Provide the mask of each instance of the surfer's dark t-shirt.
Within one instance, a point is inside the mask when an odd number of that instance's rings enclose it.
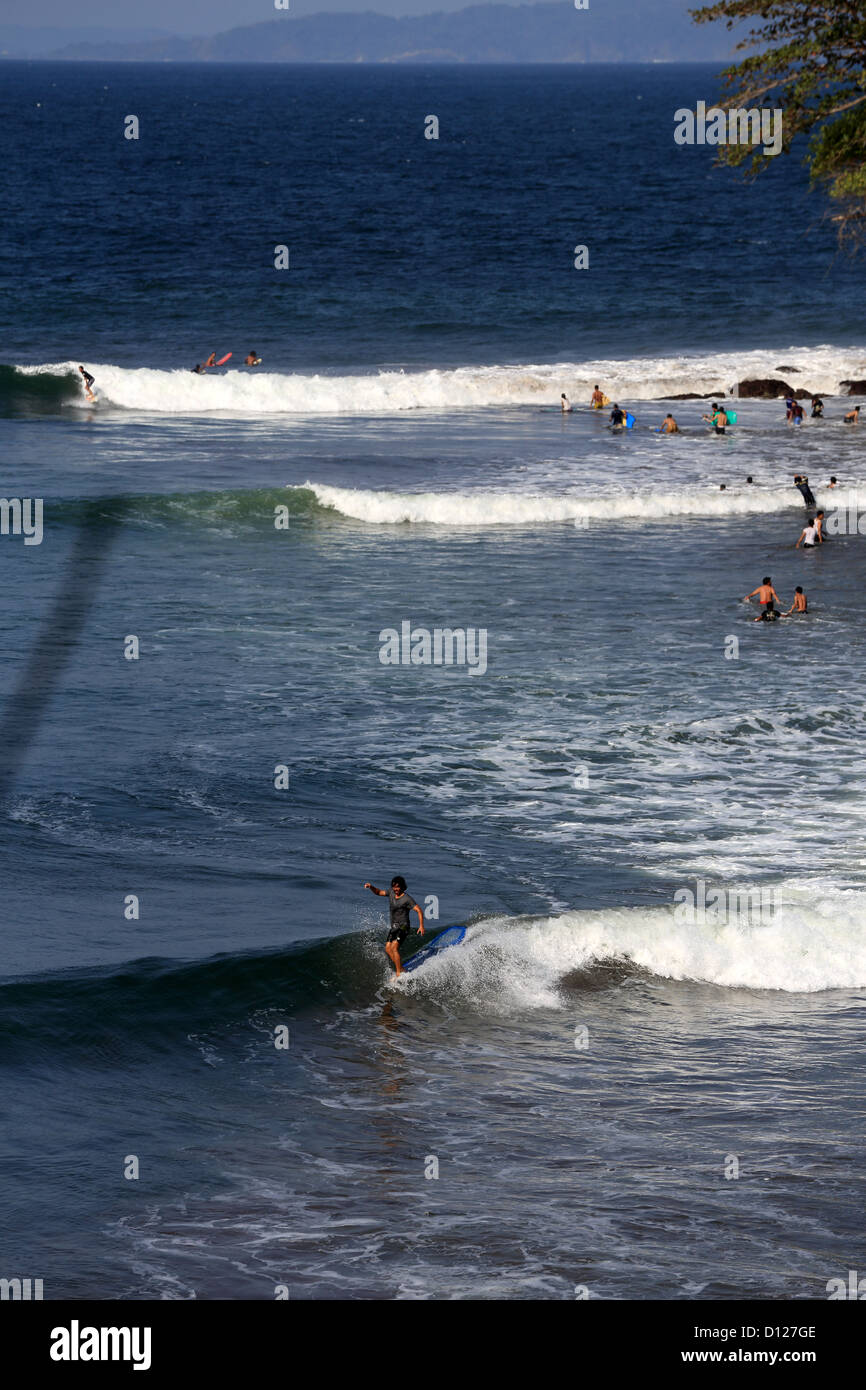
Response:
[[[398,902],[394,889],[388,889],[391,931],[409,932],[409,914],[411,909],[417,905],[408,893],[403,893]]]

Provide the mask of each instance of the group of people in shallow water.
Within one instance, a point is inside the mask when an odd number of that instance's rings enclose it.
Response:
[[[808,610],[807,598],[801,585],[795,588],[794,600],[790,608],[784,612],[777,609],[774,604],[782,602],[776,592],[770,576],[765,576],[758,587],[745,597],[744,602],[748,602],[757,595],[762,608],[761,612],[753,621],[774,621],[780,618],[785,618],[797,614],[805,614]]]
[[[759,586],[744,598],[745,603],[757,596],[762,610],[753,621],[772,621],[798,614],[805,614],[808,610],[807,600],[802,587],[796,586],[792,607],[781,612],[781,602],[773,586],[771,576],[765,576]],[[794,548],[813,549],[827,542],[825,511],[818,507],[813,515],[809,515]],[[809,485],[807,475],[795,474],[794,484],[800,492],[808,509],[816,508],[816,499]],[[839,485],[835,475],[831,475],[827,488],[833,490]],[[778,602],[780,609],[774,607]]]
[[[785,398],[786,416],[787,422],[797,425],[801,425],[804,418],[804,411],[798,400],[794,396],[790,395]],[[817,419],[824,419],[824,402],[820,396],[811,396],[811,417]],[[856,406],[844,415],[842,420],[846,423],[857,424],[859,420],[860,407]]]
[[[709,414],[703,414],[702,419],[712,426],[715,435],[725,435],[728,426],[736,422],[736,415],[718,402],[712,402]],[[797,425],[802,424],[805,411],[793,395],[789,395],[785,400],[787,422]],[[619,431],[626,426],[626,413],[615,402],[608,418],[612,430]],[[596,383],[590,399],[590,407],[597,410],[612,404]],[[657,433],[670,434],[682,432],[670,411],[656,430]],[[811,396],[811,417],[817,419],[824,419],[824,402],[820,396]],[[860,406],[856,406],[842,417],[844,422],[856,425],[859,421]],[[574,408],[566,394],[562,392],[560,400],[562,414],[573,413]]]
[[[757,596],[762,610],[754,620],[766,622],[808,613],[808,602],[802,586],[796,587],[791,607],[783,611],[770,577],[766,576],[759,587],[745,598],[745,603]],[[794,548],[813,549],[827,542],[825,511],[816,507],[816,499],[810,487],[807,475],[795,474],[794,481],[810,514]],[[723,405],[713,401],[710,413],[701,417],[712,427],[715,434],[725,434],[728,425],[735,422],[736,416]],[[788,423],[801,424],[804,415],[803,408],[792,394],[785,400]],[[667,434],[681,433],[672,412],[668,412],[656,432]],[[609,417],[610,426],[616,430],[621,429],[626,421],[626,414],[615,402]],[[611,404],[597,383],[590,399],[591,408],[598,410]],[[811,396],[811,418],[824,419],[824,402],[820,396]],[[842,417],[845,423],[858,424],[860,407],[856,406]],[[561,408],[563,413],[570,413],[574,410],[566,394],[561,393]],[[830,491],[838,486],[836,475],[831,475],[828,485]],[[751,485],[754,479],[750,475],[745,481]],[[719,488],[725,491],[727,485],[722,483]]]
[[[729,424],[734,423],[736,417],[717,403],[713,401],[710,413],[701,417],[712,426],[715,434],[724,435]],[[613,431],[618,432],[634,423],[634,419],[614,401],[608,420],[609,426]],[[668,412],[661,424],[654,431],[661,434],[681,433],[680,429],[672,413]],[[596,383],[590,399],[590,408],[597,410],[612,404]],[[565,393],[561,393],[560,404],[562,413],[573,413],[574,408]]]

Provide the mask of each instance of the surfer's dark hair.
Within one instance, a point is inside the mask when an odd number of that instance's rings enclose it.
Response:
[[[762,581],[763,584],[770,584],[772,583],[771,578],[770,576],[765,576]]]
[[[401,892],[405,892],[407,887],[405,879],[401,876],[394,876],[391,881],[391,886],[399,888]]]

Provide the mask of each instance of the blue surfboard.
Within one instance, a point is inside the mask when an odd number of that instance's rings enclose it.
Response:
[[[453,925],[436,929],[431,932],[428,928],[422,938],[416,935],[414,939],[423,943],[406,958],[401,954],[401,961],[404,971],[410,971],[415,969],[449,947],[460,943],[464,939],[467,929],[465,925]]]
[[[631,429],[635,423],[635,417],[630,413],[626,413],[625,418],[625,425],[627,429]]]

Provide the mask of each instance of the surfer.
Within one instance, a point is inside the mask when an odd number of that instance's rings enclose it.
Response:
[[[675,432],[680,432],[677,423],[671,413],[668,413],[658,430],[661,433],[671,434]]]
[[[195,374],[204,374],[205,368],[200,362],[190,371]]]
[[[619,406],[615,403],[609,417],[610,423],[614,430],[622,429],[625,417],[624,413]]]
[[[797,586],[795,590],[794,600],[791,608],[782,614],[783,617],[788,617],[793,613],[804,614],[808,611],[807,606],[807,599],[804,593],[802,586]]]
[[[573,406],[570,404],[566,395],[562,392],[561,397],[561,407],[562,413],[573,413]]]
[[[419,925],[416,932],[424,936],[424,925],[422,909],[406,890],[406,880],[401,876],[395,876],[391,881],[390,890],[381,890],[368,882],[363,886],[378,896],[385,896],[389,898],[390,927],[385,947],[386,953],[394,966],[397,977],[403,972],[399,952],[400,946],[410,932],[409,918],[411,909],[418,913]]]
[[[771,610],[774,611],[774,602],[782,604],[773,586],[771,576],[765,576],[757,588],[744,598],[744,602],[750,601],[752,597],[757,595],[765,613]]]
[[[819,528],[816,524],[814,519],[810,517],[797,542],[795,548],[799,548],[802,542],[804,548],[812,548],[821,543],[822,539]]]
[[[808,483],[808,475],[794,475],[794,484],[801,493],[805,504],[809,509],[816,506],[816,500]]]
[[[259,365],[262,359],[256,355],[255,350],[251,350],[248,354],[244,361],[244,365],[250,366]]]
[[[86,397],[90,402],[95,399],[92,389],[94,381],[94,377],[86,371],[83,365],[79,365],[79,371],[82,375],[84,379],[84,386]]]
[[[592,393],[590,402],[592,409],[602,409],[606,402],[605,397],[597,383]]]

